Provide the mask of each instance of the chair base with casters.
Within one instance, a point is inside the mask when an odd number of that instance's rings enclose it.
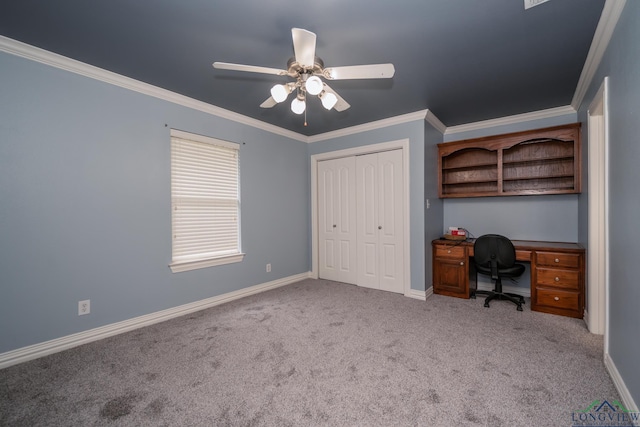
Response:
[[[495,300],[507,300],[512,302],[517,305],[517,311],[523,311],[522,304],[526,304],[523,296],[511,293],[506,293],[502,291],[502,284],[499,278],[493,291],[475,290],[471,293],[470,297],[476,300],[476,295],[487,295],[486,299],[485,297],[484,307],[490,307],[490,301]]]
[[[478,273],[489,276],[495,283],[495,287],[493,291],[482,291],[476,290],[471,293],[470,297],[475,298],[476,294],[487,295],[484,305],[486,307],[490,307],[490,301],[495,300],[506,300],[516,304],[518,311],[523,311],[522,306],[525,302],[523,297],[516,294],[503,292],[502,285],[502,277],[513,278],[521,276],[525,270],[525,265],[515,263],[515,249],[511,241],[507,238],[503,236],[494,234],[480,236],[474,244],[474,251],[476,282]]]

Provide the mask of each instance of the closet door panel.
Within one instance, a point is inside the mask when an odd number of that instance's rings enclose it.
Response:
[[[403,260],[404,221],[403,206],[403,163],[401,150],[390,151],[378,153],[379,175],[379,202],[378,209],[381,228],[379,234],[379,263],[380,289],[400,293],[404,293]]]
[[[319,258],[319,276],[326,279],[355,284],[357,279],[356,246],[356,210],[355,187],[355,157],[338,159],[318,162],[318,185],[319,239],[320,243]]]
[[[356,239],[356,198],[355,193],[356,189],[355,176],[355,157],[349,157],[342,159],[337,159],[338,165],[338,169],[337,198],[338,202],[337,211],[338,233],[337,238],[339,241],[340,248],[337,256],[339,273],[338,274],[338,280],[346,283],[355,284],[357,279],[356,250],[357,252]]]
[[[358,267],[357,284],[364,287],[379,289],[378,246],[378,184],[378,173],[377,154],[371,154],[356,157],[356,171],[357,175],[356,182],[357,206],[357,243],[358,247],[357,256]]]
[[[328,162],[318,162],[318,217],[319,239],[319,277],[331,280],[337,280],[337,270],[335,264],[335,253],[334,249],[335,241],[335,233],[333,225],[336,224],[334,216],[334,187],[335,172],[332,163]]]

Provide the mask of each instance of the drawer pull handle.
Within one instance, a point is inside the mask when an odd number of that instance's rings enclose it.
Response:
[[[451,252],[451,250],[448,250],[447,253],[450,254]]]
[[[560,280],[559,277],[555,277],[554,281],[555,280],[557,282],[561,281]]]
[[[556,301],[559,301],[560,299],[560,298],[556,296],[555,298],[554,296],[554,300]]]
[[[557,263],[559,263],[561,261],[557,258],[555,258],[554,262]]]
[[[461,261],[460,264],[462,267],[464,264],[464,262]]]

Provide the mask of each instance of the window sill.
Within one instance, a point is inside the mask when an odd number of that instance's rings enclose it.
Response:
[[[221,265],[240,262],[244,259],[245,254],[241,253],[232,255],[214,258],[200,260],[194,261],[187,261],[175,262],[169,265],[173,273],[181,272]]]

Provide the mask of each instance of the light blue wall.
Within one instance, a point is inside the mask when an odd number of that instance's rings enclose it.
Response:
[[[444,218],[443,203],[443,199],[438,198],[438,169],[437,171],[438,153],[437,144],[443,142],[443,134],[432,126],[429,122],[425,122],[425,158],[424,162],[425,202],[425,258],[426,288],[433,287],[433,254],[431,241],[440,237],[441,238]]]
[[[309,171],[306,144],[14,56],[0,52],[0,316],[0,353],[7,351],[308,271],[309,267],[309,210],[308,205]],[[173,274],[168,267],[171,251],[169,131],[170,127],[240,143],[242,213],[241,217],[244,262]],[[91,315],[77,316],[78,300],[91,299]],[[265,273],[265,263],[272,263],[272,273]]]
[[[637,278],[638,274],[639,254],[636,243],[640,240],[640,230],[638,219],[640,215],[640,96],[640,52],[639,48],[640,32],[640,1],[628,0],[626,4],[604,57],[579,110],[579,117],[585,131],[587,124],[587,109],[605,77],[609,76],[609,238],[609,302],[608,306],[609,320],[609,353],[636,404],[640,404],[640,376],[637,371],[640,358],[640,340],[637,335],[640,324],[640,288]],[[588,223],[586,199],[580,206],[581,223]],[[580,241],[588,242],[587,225],[580,227]]]
[[[541,195],[539,196],[521,196],[482,198],[445,199],[445,228],[452,226],[461,226],[469,230],[472,235],[476,237],[490,233],[502,234],[514,240],[531,240],[577,242],[577,230],[578,216],[577,205],[578,195]]]
[[[411,238],[410,244],[411,282],[411,288],[417,290],[425,290],[425,269],[424,194],[424,125],[422,119],[413,122],[336,138],[316,142],[309,144],[309,156],[339,150],[404,139],[409,139],[410,201],[410,216]]]

